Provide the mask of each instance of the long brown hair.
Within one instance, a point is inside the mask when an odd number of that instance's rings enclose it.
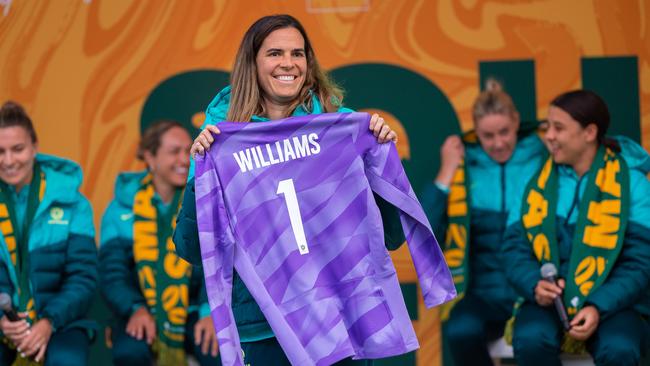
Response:
[[[326,74],[320,67],[306,32],[298,20],[288,14],[266,16],[257,20],[247,31],[240,45],[231,76],[231,99],[227,117],[229,121],[249,122],[253,115],[262,115],[266,113],[257,76],[256,56],[263,42],[269,34],[276,30],[291,27],[299,31],[303,38],[307,63],[307,69],[305,81],[296,99],[288,109],[288,116],[301,104],[307,111],[313,111],[312,98],[312,93],[316,96],[326,112],[334,112],[340,107],[343,96],[340,89]]]

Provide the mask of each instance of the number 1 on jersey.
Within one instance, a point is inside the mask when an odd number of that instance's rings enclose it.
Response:
[[[279,182],[277,191],[276,193],[284,196],[288,210],[290,221],[299,251],[301,255],[308,254],[309,252],[303,227],[303,223],[300,212],[295,189],[292,179],[287,179]]]

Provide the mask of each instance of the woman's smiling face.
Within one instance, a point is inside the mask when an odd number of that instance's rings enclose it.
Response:
[[[0,128],[0,179],[6,183],[13,186],[18,190],[31,182],[35,157],[37,152],[37,145],[33,142],[29,133],[26,129],[20,126],[12,126]]]
[[[272,103],[278,105],[284,105],[292,103],[298,96],[306,79],[307,67],[307,60],[305,50],[304,40],[301,34],[296,28],[289,27],[276,30],[270,33],[263,42],[256,56],[257,76],[259,84],[262,90],[262,96],[266,103]]]

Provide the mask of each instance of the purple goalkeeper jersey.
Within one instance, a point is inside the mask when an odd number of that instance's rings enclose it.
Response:
[[[219,123],[220,132],[205,157],[196,156],[196,206],[202,258],[208,296],[223,365],[243,365],[243,359],[231,304],[233,266],[260,307],[290,362],[295,365],[328,365],[347,357],[374,359],[403,354],[419,347],[401,292],[395,269],[385,246],[381,216],[373,196],[373,191],[398,208],[402,225],[427,307],[439,305],[456,297],[455,288],[446,263],[426,217],[411,187],[393,143],[379,144],[369,129],[369,115],[364,113],[336,113],[304,116],[263,123]]]

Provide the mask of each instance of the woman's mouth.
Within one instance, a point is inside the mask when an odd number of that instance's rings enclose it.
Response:
[[[292,75],[277,75],[273,77],[275,79],[282,82],[293,82],[297,77],[298,76]]]

